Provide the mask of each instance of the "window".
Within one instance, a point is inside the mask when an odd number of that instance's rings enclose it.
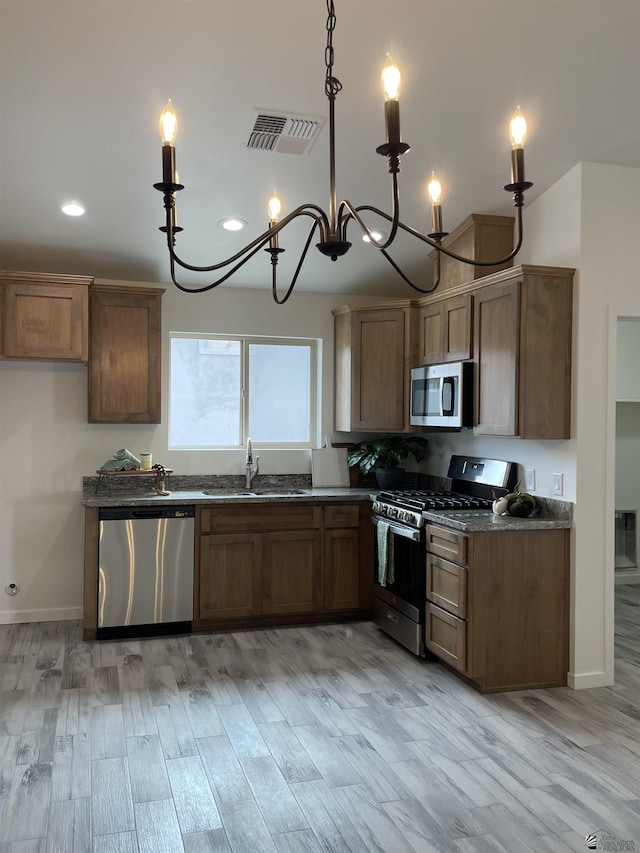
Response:
[[[170,333],[171,354],[169,448],[174,449],[187,448],[236,447],[244,445],[249,435],[254,443],[293,446],[311,446],[316,435],[316,376],[318,360],[318,341],[314,339],[291,339]]]

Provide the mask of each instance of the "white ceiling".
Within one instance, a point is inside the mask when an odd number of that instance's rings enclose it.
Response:
[[[232,253],[266,227],[266,200],[276,186],[287,211],[306,201],[328,206],[328,123],[306,158],[245,149],[255,107],[327,116],[324,90],[326,0],[0,0],[0,268],[92,275],[101,278],[169,282],[161,195],[151,186],[161,178],[160,112],[170,96],[178,113],[177,166],[185,190],[179,194],[179,253],[191,264],[211,264]],[[412,145],[400,173],[401,219],[427,233],[431,222],[424,186],[433,168],[444,185],[444,224],[450,231],[471,212],[511,214],[511,196],[501,188],[509,179],[508,121],[518,103],[528,118],[527,177],[535,183],[526,200],[532,200],[581,160],[640,166],[640,1],[628,0],[336,0],[335,74],[344,85],[336,104],[338,197],[390,210],[387,164],[374,150],[385,138],[379,74],[388,50],[402,69],[401,121],[403,138]],[[300,278],[299,289],[356,293],[408,294],[408,290],[376,250],[361,243],[354,228],[350,254],[334,263],[312,248]],[[391,254],[419,281],[427,284],[429,271],[424,244],[403,237]],[[262,251],[233,279],[241,286],[270,287],[270,259]],[[281,236],[283,284],[294,267],[305,235],[295,224]],[[249,221],[249,230],[229,236],[215,224],[231,212]],[[84,218],[69,218],[59,212],[62,201],[79,199],[88,209]],[[183,274],[186,282],[206,280]]]

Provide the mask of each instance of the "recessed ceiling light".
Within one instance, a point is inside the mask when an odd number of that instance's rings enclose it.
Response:
[[[373,239],[379,242],[386,240],[387,236],[384,232],[373,230],[371,232]],[[371,241],[368,235],[364,234],[362,238],[364,242],[370,243]]]
[[[241,230],[246,227],[248,223],[244,220],[236,217],[228,217],[218,222],[218,225],[226,230],[231,231],[236,231]]]
[[[85,213],[85,209],[79,204],[74,202],[65,204],[61,208],[63,213],[70,216],[80,216]]]

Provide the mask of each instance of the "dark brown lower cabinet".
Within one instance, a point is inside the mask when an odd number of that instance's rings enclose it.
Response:
[[[194,629],[210,630],[325,621],[346,618],[362,618],[368,615],[371,567],[362,565],[361,557],[370,559],[372,551],[368,541],[373,535],[369,519],[370,503],[330,504],[296,503],[244,504],[199,508],[197,516],[196,571]]]
[[[261,534],[213,534],[200,536],[200,562],[206,566],[215,566],[215,572],[205,572],[200,575],[200,618],[213,619],[254,616],[261,613],[262,583],[262,547]]]
[[[567,682],[569,632],[569,529],[547,529],[463,533],[435,525],[428,525],[426,563],[426,647],[435,655],[468,679],[482,691],[488,691],[560,686]]]

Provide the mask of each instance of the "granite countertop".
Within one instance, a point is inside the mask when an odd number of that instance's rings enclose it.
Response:
[[[169,506],[186,504],[191,505],[214,504],[249,504],[281,502],[344,502],[370,500],[372,496],[372,490],[367,488],[333,487],[316,488],[303,486],[285,487],[279,493],[277,485],[266,491],[268,487],[262,486],[253,487],[259,492],[264,491],[265,493],[241,494],[247,491],[244,487],[216,488],[209,485],[204,489],[172,489],[168,496],[157,495],[155,491],[142,491],[130,492],[120,489],[109,492],[102,491],[96,494],[94,489],[84,489],[81,502],[84,507],[120,507],[163,504]],[[285,490],[296,489],[296,494],[287,494]],[[213,494],[205,494],[205,491],[213,491]]]
[[[488,510],[454,510],[426,511],[421,514],[426,521],[443,525],[450,528],[466,532],[493,531],[535,530],[546,529],[568,529],[572,527],[571,504],[557,501],[550,501],[551,504],[558,504],[558,507],[552,507],[554,514],[548,513],[548,509],[544,507],[545,512],[530,518],[521,518],[509,516],[499,516]]]

